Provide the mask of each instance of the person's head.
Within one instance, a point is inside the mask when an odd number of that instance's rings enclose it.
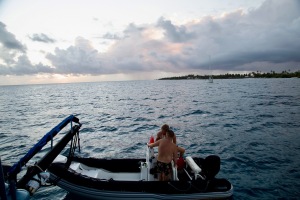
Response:
[[[175,134],[174,133],[172,130],[168,130],[166,133],[167,137],[172,138],[173,138]]]
[[[166,124],[165,124],[161,127],[161,131],[165,134],[169,129],[169,126]]]

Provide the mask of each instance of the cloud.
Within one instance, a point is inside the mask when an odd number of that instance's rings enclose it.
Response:
[[[104,39],[115,40],[119,40],[120,38],[118,35],[110,33],[107,33],[103,35],[102,38]]]
[[[34,75],[42,73],[53,73],[53,69],[48,66],[44,65],[40,63],[36,65],[32,65],[27,56],[26,55],[23,55],[19,56],[16,62],[15,62],[9,66],[4,65],[0,65],[0,75],[15,75],[19,76],[26,75]]]
[[[21,57],[16,61],[17,54],[13,55],[15,59],[6,62],[7,66],[0,66],[0,74],[44,73],[63,74],[89,74],[93,75],[150,72],[183,72],[207,70],[210,64],[213,70],[224,71],[266,71],[286,69],[295,70],[300,70],[300,2],[296,0],[279,1],[275,0],[266,0],[259,8],[250,10],[238,10],[218,16],[207,16],[182,24],[178,24],[168,19],[161,17],[154,24],[139,24],[131,23],[120,33],[105,33],[101,39],[111,39],[113,43],[106,52],[100,52],[94,47],[94,43],[82,37],[76,38],[74,44],[65,49],[56,48],[54,52],[46,54],[46,58],[51,62],[52,68],[41,64],[32,66],[26,56]],[[0,42],[7,48],[26,49],[12,34],[7,32],[4,25],[0,23],[1,33]],[[48,41],[45,34],[33,35],[30,39]],[[13,64],[14,69],[9,68],[7,64]],[[7,57],[2,48],[1,55]]]
[[[12,49],[24,52],[25,50],[26,52],[26,47],[17,40],[14,35],[6,30],[6,25],[4,23],[0,22],[0,42],[4,47],[4,48],[8,49]]]
[[[16,39],[14,35],[6,30],[6,26],[1,21],[0,24],[0,60],[3,63],[0,62],[0,75],[32,75],[40,73],[51,73],[54,71],[48,66],[46,66],[40,63],[36,65],[32,65],[26,54],[27,49],[25,45],[24,45]]]
[[[105,60],[99,52],[92,46],[91,42],[81,37],[77,37],[74,46],[71,46],[66,49],[67,50],[56,48],[54,54],[48,53],[46,57],[50,60],[55,68],[55,73],[62,74],[75,74],[73,75],[82,74],[101,74],[114,73],[115,71],[107,68],[107,66],[103,64]]]
[[[289,63],[289,67],[295,70],[300,69],[300,42],[300,10],[299,1],[293,0],[282,1],[267,0],[259,8],[247,11],[239,10],[219,16],[208,16],[185,24],[177,25],[164,18],[159,18],[156,24],[151,24],[137,25],[133,23],[129,24],[122,34],[124,36],[116,38],[113,34],[107,34],[105,38],[118,39],[111,47],[108,52],[100,54],[91,47],[88,49],[77,47],[71,47],[66,50],[59,50],[48,59],[57,61],[54,63],[55,67],[59,59],[65,65],[60,69],[68,69],[68,63],[69,63],[71,68],[78,66],[75,71],[83,73],[99,74],[100,73],[126,73],[136,71],[155,71],[174,72],[207,69],[210,64],[214,70],[228,70],[232,71],[251,70],[255,71],[262,66],[267,70],[279,70],[284,67],[286,67],[285,63]],[[70,60],[76,63],[71,63],[66,61],[66,57]],[[78,48],[83,52],[78,54]],[[211,61],[208,60],[211,55]],[[73,52],[77,49],[77,53]]]
[[[160,27],[164,30],[164,34],[166,38],[167,38],[172,42],[176,42],[174,43],[181,42],[186,42],[191,40],[194,39],[194,33],[190,32],[189,34],[187,28],[187,27],[183,25],[179,26],[175,26],[170,20],[165,20],[164,18],[160,18],[158,21],[157,26]]]
[[[4,23],[0,22],[0,63],[2,62],[3,63],[6,65],[10,65],[14,63],[15,63],[15,57],[21,54],[26,52],[26,46],[24,45],[16,39],[15,35],[11,33],[6,30],[6,26]],[[0,64],[1,67],[2,69],[2,67]]]
[[[33,41],[41,42],[46,43],[54,43],[55,41],[55,40],[49,37],[45,34],[41,33],[42,34],[34,34],[31,36],[28,37]]]

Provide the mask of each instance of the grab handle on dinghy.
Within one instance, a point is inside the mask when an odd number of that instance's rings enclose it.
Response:
[[[174,181],[178,181],[179,180],[178,177],[177,168],[174,164],[174,161],[171,162],[172,166],[172,173],[173,179]]]
[[[194,174],[195,178],[195,180],[199,177],[204,180],[205,178],[200,175],[200,174],[202,170],[195,162],[191,156],[187,156],[186,158],[186,162],[192,170]]]

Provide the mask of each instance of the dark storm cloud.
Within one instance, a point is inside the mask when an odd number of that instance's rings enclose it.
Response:
[[[34,41],[46,43],[54,43],[55,41],[55,40],[47,36],[46,34],[41,33],[39,34],[34,34],[28,37],[33,41]]]

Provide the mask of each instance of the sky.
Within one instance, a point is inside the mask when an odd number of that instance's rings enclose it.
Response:
[[[167,77],[194,74],[200,75],[233,73],[268,72],[296,71],[300,70],[300,0],[162,0],[143,1],[139,0],[113,0],[109,1],[99,0],[0,0],[0,85],[13,85],[103,81],[152,80]]]

